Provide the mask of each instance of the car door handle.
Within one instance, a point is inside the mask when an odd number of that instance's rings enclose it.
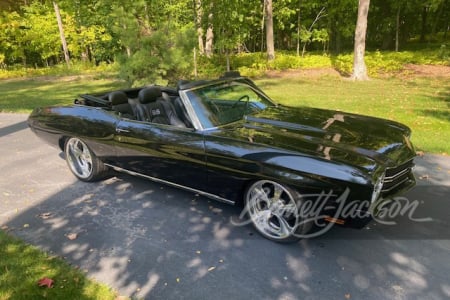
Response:
[[[119,133],[129,133],[130,131],[125,129],[117,128],[116,127],[116,132]]]

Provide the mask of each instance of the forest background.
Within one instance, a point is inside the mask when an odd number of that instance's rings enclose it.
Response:
[[[0,78],[54,74],[64,73],[112,71],[131,86],[153,83],[172,83],[181,78],[210,78],[231,69],[240,71],[244,75],[255,77],[271,70],[332,67],[344,76],[352,73],[354,39],[359,1],[351,0],[273,0],[230,0],[226,1],[208,0],[126,0],[122,1],[104,0],[60,0],[56,1],[38,0],[0,0]],[[449,33],[450,0],[371,0],[370,5],[366,38],[366,60],[369,76],[376,77],[386,73],[402,70],[406,64],[427,64],[450,65]],[[57,18],[59,14],[61,22],[59,28]],[[272,40],[273,48],[269,45]]]

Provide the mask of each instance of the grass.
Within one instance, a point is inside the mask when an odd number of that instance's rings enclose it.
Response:
[[[364,82],[351,82],[336,76],[327,75],[323,76],[308,76],[289,73],[281,73],[281,75],[267,77],[256,80],[257,84],[279,103],[295,106],[307,106],[334,109],[395,120],[408,125],[413,131],[413,141],[418,149],[427,152],[449,154],[450,150],[450,82],[449,77],[416,77],[418,76],[379,78]],[[32,79],[0,81],[0,111],[7,112],[20,112],[29,113],[34,107],[50,105],[71,104],[76,96],[81,93],[91,93],[111,89],[118,89],[125,86],[124,82],[111,79],[98,79],[91,77],[77,76],[73,77],[56,77],[52,80]]]
[[[333,76],[325,76],[311,79],[303,77],[289,77],[281,79],[261,79],[256,82],[267,94],[280,103],[293,106],[307,106],[339,110],[389,119],[404,123],[412,129],[412,141],[418,149],[423,151],[444,154],[449,154],[450,148],[450,79],[446,78],[413,77],[408,79],[395,78],[375,79],[364,82],[353,82]]]
[[[93,299],[117,299],[117,294],[109,288],[86,278],[82,272],[72,267],[61,259],[51,256],[8,235],[0,229],[0,300],[13,299]],[[43,287],[39,287],[37,283],[42,277],[47,277],[53,279],[54,283],[52,288]]]
[[[16,112],[29,113],[36,107],[40,106],[57,105],[71,104],[79,94],[96,92],[104,90],[119,89],[126,86],[124,82],[112,79],[102,78],[98,79],[91,76],[81,76],[38,78],[17,80],[10,80],[0,81],[0,112]]]

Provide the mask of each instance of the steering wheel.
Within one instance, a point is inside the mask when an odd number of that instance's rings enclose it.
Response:
[[[247,104],[248,104],[248,103],[250,99],[251,98],[247,95],[244,95],[240,97],[232,106],[232,108],[234,108],[241,102],[245,100]],[[247,105],[246,106],[247,108]]]
[[[213,110],[216,114],[221,113],[221,109],[214,103],[215,102],[211,100],[211,101],[208,102],[208,103]]]

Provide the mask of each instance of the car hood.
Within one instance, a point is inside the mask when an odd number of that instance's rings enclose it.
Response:
[[[369,171],[381,164],[385,167],[391,167],[412,159],[415,155],[415,151],[409,140],[410,130],[407,126],[393,121],[337,111],[311,108],[296,108],[281,106],[266,109],[256,114],[245,116],[243,126],[246,130],[247,139],[252,143],[264,144],[321,158],[327,160],[349,164]]]

